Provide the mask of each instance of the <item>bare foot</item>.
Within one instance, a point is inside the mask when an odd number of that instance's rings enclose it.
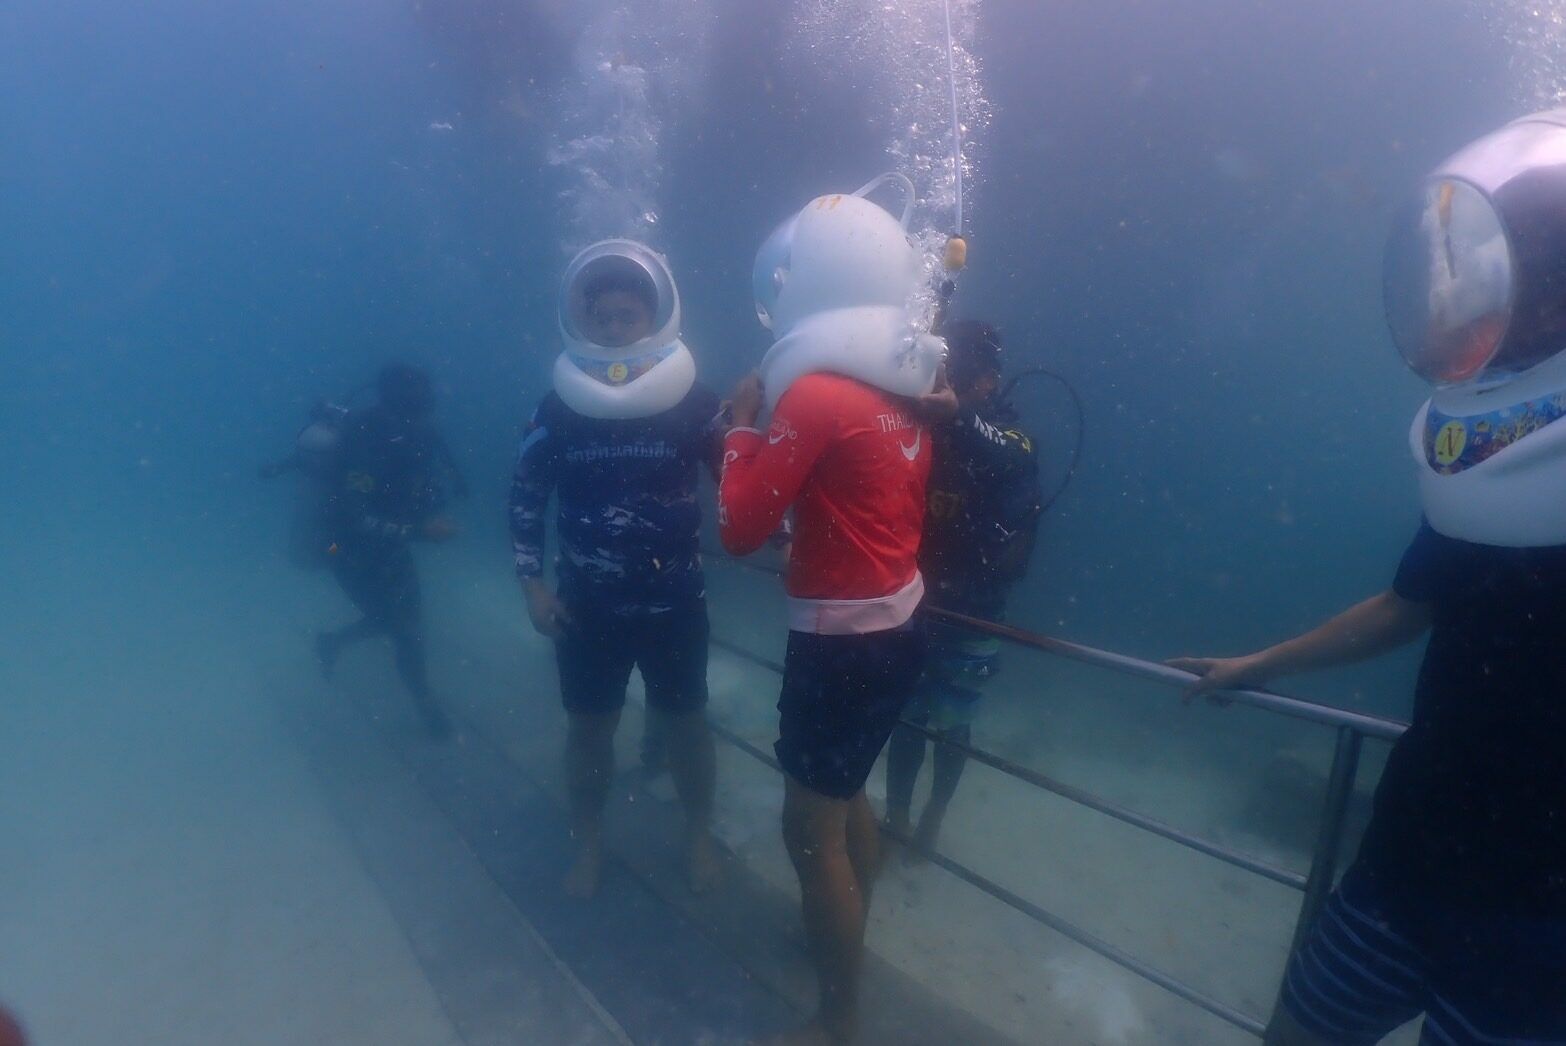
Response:
[[[579,899],[590,899],[596,894],[600,879],[602,863],[601,847],[597,844],[583,844],[564,880],[564,890],[568,896]]]
[[[686,868],[688,885],[692,893],[699,895],[707,893],[717,886],[722,877],[722,867],[715,850],[713,841],[709,833],[703,831],[693,836],[687,843],[686,858]]]

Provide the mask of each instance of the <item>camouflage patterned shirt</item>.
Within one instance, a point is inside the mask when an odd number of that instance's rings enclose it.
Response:
[[[704,581],[699,554],[701,511],[698,499],[698,469],[714,466],[721,451],[717,418],[719,401],[711,391],[697,384],[678,405],[657,415],[636,419],[594,419],[571,410],[552,392],[541,403],[522,442],[510,499],[510,521],[517,573],[524,579],[544,574],[546,514],[551,493],[557,497],[558,572],[562,599],[622,614],[661,613],[703,597]]]

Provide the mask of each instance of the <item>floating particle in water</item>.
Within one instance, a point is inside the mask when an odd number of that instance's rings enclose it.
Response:
[[[704,0],[640,0],[634,7],[607,0],[582,0],[578,7],[582,29],[576,43],[572,72],[550,108],[555,122],[546,159],[562,176],[563,247],[568,254],[595,240],[613,237],[649,239],[657,226],[664,171],[661,146],[665,117],[679,112],[684,102],[703,86],[714,5]]]
[[[1566,100],[1566,0],[1531,2],[1527,0],[1485,0],[1476,7],[1493,32],[1510,46],[1510,61],[1514,74],[1514,90],[1520,103],[1533,108],[1545,108],[1559,105]]]
[[[951,229],[956,201],[957,171],[953,165],[952,116],[943,0],[907,0],[894,4],[871,0],[800,0],[787,51],[793,60],[804,62],[856,90],[868,87],[871,112],[885,137],[887,156],[915,185],[919,203],[912,222],[925,248],[937,258]],[[950,0],[959,116],[963,140],[960,161],[964,183],[971,187],[976,175],[974,140],[991,122],[991,106],[983,90],[980,65],[971,48],[977,29],[977,0]]]

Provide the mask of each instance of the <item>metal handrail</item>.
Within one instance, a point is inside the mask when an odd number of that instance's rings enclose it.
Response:
[[[975,761],[1061,797],[1186,847],[1286,886],[1304,891],[1308,878],[1301,873],[1273,865],[1259,858],[1203,838],[979,748],[953,740],[926,726],[904,719],[899,723],[933,741],[962,753]],[[760,667],[782,674],[782,666],[722,637],[713,636],[712,644]]]
[[[921,734],[1015,778],[1242,869],[1303,891],[1304,896],[1288,954],[1293,955],[1330,891],[1335,876],[1345,822],[1365,736],[1394,742],[1408,727],[1401,721],[1256,689],[1221,691],[1221,695],[1238,703],[1336,729],[1337,741],[1324,799],[1321,822],[1308,875],[1278,868],[1254,857],[1191,834],[983,750],[954,741],[925,726],[902,721]],[[1265,1034],[1267,1024],[1211,997],[935,851],[922,850],[935,864],[1016,910],[1234,1026],[1260,1037]],[[965,628],[1029,648],[1176,687],[1187,688],[1198,676],[1172,667],[929,606],[927,612]],[[784,666],[715,636],[714,644],[760,666],[781,674]],[[719,725],[713,726],[719,736],[778,770],[778,764],[771,756]],[[777,578],[782,572],[722,554],[707,553],[716,560]]]
[[[1181,688],[1187,687],[1200,678],[1196,675],[1173,667],[1064,640],[935,607],[928,607],[929,613],[972,629],[1025,646],[1085,663]],[[1276,693],[1268,690],[1247,688],[1220,691],[1224,698],[1246,705],[1334,728],[1347,727],[1366,737],[1395,741],[1409,726],[1403,721]]]
[[[936,607],[925,607],[929,613],[976,631],[1044,652],[1180,688],[1187,687],[1198,679],[1198,675],[1166,665],[1081,644]],[[1238,703],[1331,727],[1349,727],[1366,736],[1394,742],[1409,726],[1403,721],[1276,693],[1268,690],[1248,688],[1222,691],[1223,697]],[[780,577],[781,571],[724,554],[706,552],[706,557],[764,575]]]
[[[1111,943],[1031,902],[947,856],[883,825],[881,829],[944,870],[1024,915],[1236,1027],[1261,1037],[1266,1030],[1262,1021],[1204,993],[1139,959]],[[721,724],[710,723],[714,735],[777,772],[783,772],[781,765],[774,756]],[[762,666],[781,671],[781,666],[715,638],[714,643]]]

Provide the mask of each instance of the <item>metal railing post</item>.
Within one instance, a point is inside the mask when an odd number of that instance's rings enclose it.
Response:
[[[1362,744],[1362,735],[1351,726],[1339,726],[1324,802],[1322,818],[1306,883],[1303,900],[1288,954],[1291,959],[1309,930],[1332,888],[1338,864],[1346,815],[1356,779]]]

